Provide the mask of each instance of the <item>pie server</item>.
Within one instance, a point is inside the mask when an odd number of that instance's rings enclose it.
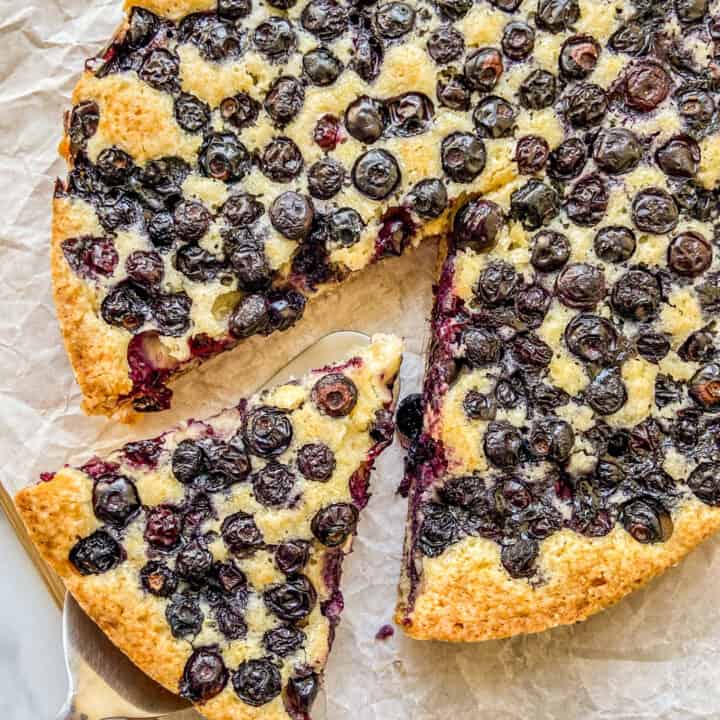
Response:
[[[65,659],[69,682],[68,697],[56,720],[128,720],[167,717],[173,720],[200,720],[201,715],[182,699],[166,690],[147,676],[126,657],[87,616],[69,593],[65,597],[63,613],[63,639]],[[326,335],[303,351],[265,383],[260,389],[287,381],[292,377],[301,376],[313,368],[327,365],[346,354],[354,347],[370,344],[370,337],[360,333],[343,331]],[[41,572],[46,583],[57,599],[58,579],[47,568],[32,545],[12,504],[3,502],[3,506],[22,543]],[[313,720],[322,720],[326,717],[325,698],[322,690],[314,706]]]

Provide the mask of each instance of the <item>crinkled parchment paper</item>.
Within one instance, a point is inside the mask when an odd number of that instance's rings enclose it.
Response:
[[[418,388],[431,289],[436,250],[431,243],[401,259],[386,261],[350,281],[340,293],[312,302],[303,322],[289,332],[258,342],[250,341],[178,382],[174,409],[129,428],[101,419],[86,418],[79,410],[80,397],[62,347],[51,298],[48,259],[50,200],[54,178],[65,170],[56,155],[63,113],[84,59],[103,46],[120,19],[120,0],[0,0],[0,385],[0,478],[11,492],[35,479],[41,471],[86,459],[90,447],[102,452],[124,441],[152,435],[182,417],[207,415],[262,384],[297,353],[330,330],[392,331],[407,337],[409,354],[404,372],[404,393]],[[720,670],[716,648],[720,643],[720,565],[716,542],[707,543],[677,568],[616,607],[580,625],[525,638],[464,646],[416,643],[399,633],[385,642],[374,640],[378,628],[391,620],[401,553],[405,503],[393,493],[402,475],[402,452],[395,446],[380,459],[374,479],[375,494],[361,525],[360,535],[345,575],[346,609],[328,669],[328,720],[444,720],[497,719],[720,718]]]

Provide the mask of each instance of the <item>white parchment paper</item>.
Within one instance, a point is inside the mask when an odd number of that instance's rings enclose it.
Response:
[[[436,249],[429,244],[399,260],[386,261],[348,282],[340,293],[312,302],[303,322],[289,332],[261,341],[250,341],[178,382],[174,409],[129,428],[101,419],[86,418],[79,409],[79,393],[63,350],[51,301],[48,254],[50,203],[54,178],[65,170],[56,153],[64,110],[85,58],[98,51],[121,19],[120,0],[0,0],[0,479],[11,492],[34,480],[41,471],[85,460],[92,452],[107,450],[124,441],[153,435],[180,418],[210,414],[260,385],[302,349],[331,330],[391,331],[406,336],[409,353],[403,372],[404,393],[418,388]],[[374,478],[374,496],[362,522],[355,552],[345,567],[346,607],[327,675],[328,720],[543,720],[631,718],[675,719],[720,718],[720,563],[717,541],[708,543],[652,585],[582,625],[515,640],[460,646],[413,642],[398,634],[386,641],[374,640],[379,627],[391,621],[401,554],[405,502],[394,494],[402,473],[402,451],[394,446],[380,459]]]

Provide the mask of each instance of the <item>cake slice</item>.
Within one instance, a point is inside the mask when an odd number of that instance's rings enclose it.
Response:
[[[622,598],[674,564],[720,527],[720,368],[717,363],[717,261],[706,238],[714,237],[710,223],[684,217],[676,233],[641,232],[637,213],[624,219],[633,194],[632,175],[613,184],[606,216],[594,226],[571,225],[564,213],[533,228],[520,221],[513,207],[517,187],[466,202],[455,217],[436,294],[430,352],[423,399],[423,431],[410,450],[406,483],[410,490],[409,521],[397,619],[410,636],[421,639],[476,641],[538,631],[582,620]],[[650,172],[643,164],[634,175]]]
[[[337,364],[313,371],[303,378],[265,391],[206,421],[189,421],[155,439],[131,443],[80,468],[63,468],[50,478],[20,492],[15,500],[35,544],[87,613],[134,663],[166,688],[192,701],[209,720],[309,719],[343,603],[340,580],[343,558],[350,551],[360,512],[368,501],[368,481],[373,462],[392,437],[393,384],[401,361],[401,341],[390,336],[379,336]]]

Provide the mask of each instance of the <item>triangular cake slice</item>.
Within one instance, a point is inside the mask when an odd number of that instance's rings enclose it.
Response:
[[[674,564],[720,527],[720,420],[720,368],[717,364],[717,304],[708,300],[709,272],[685,273],[667,237],[644,235],[644,243],[661,249],[653,264],[621,264],[591,240],[599,228],[568,227],[562,216],[542,228],[524,223],[509,210],[521,189],[512,188],[467,202],[456,214],[435,299],[431,347],[423,399],[424,429],[410,449],[406,484],[411,490],[405,561],[397,619],[409,635],[421,639],[476,641],[529,633],[582,620],[622,598]],[[626,189],[621,181],[613,189],[606,224],[621,223]],[[694,220],[698,253],[705,252],[710,227]],[[696,266],[702,255],[689,253],[683,257]],[[634,235],[620,226],[615,232]]]
[[[136,442],[80,468],[67,468],[17,494],[17,505],[37,547],[87,613],[138,666],[165,687],[193,701],[209,720],[308,719],[343,605],[340,582],[343,557],[350,551],[360,511],[368,501],[368,478],[374,459],[392,437],[393,386],[401,359],[401,342],[390,336],[378,336],[337,364],[313,371],[303,378],[265,391],[204,422],[191,420],[155,439]]]

